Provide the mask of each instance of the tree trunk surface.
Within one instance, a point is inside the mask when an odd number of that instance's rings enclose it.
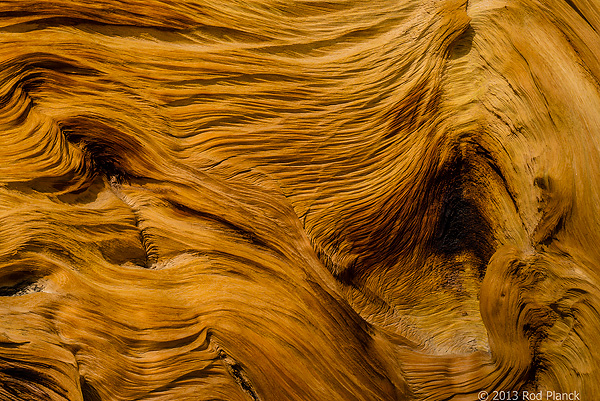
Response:
[[[106,401],[111,400],[324,400],[597,400],[600,393],[600,4],[594,0],[214,0],[21,0],[0,2],[0,400]]]

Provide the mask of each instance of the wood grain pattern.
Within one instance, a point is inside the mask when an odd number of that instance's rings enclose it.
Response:
[[[21,0],[0,2],[0,400],[476,400],[481,392],[512,391],[522,394],[577,393],[581,400],[594,400],[600,393],[600,62],[600,6],[592,0],[377,0],[119,1]]]

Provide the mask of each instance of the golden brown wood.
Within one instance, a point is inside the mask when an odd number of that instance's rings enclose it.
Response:
[[[0,0],[0,400],[410,400],[543,399],[598,399],[600,384],[600,5],[592,0],[380,0],[114,1]]]

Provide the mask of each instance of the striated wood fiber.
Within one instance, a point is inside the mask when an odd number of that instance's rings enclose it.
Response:
[[[475,400],[483,394],[524,399],[529,395],[574,394],[587,401],[600,398],[600,5],[592,0],[285,0],[133,0],[113,1],[21,0],[0,2],[0,400]]]

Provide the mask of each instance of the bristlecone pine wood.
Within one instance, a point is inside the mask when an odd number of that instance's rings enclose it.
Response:
[[[343,401],[360,400],[475,400],[479,399],[520,400],[533,393],[545,399],[599,400],[600,392],[600,3],[596,0],[72,0],[0,0],[0,400],[149,400]]]

